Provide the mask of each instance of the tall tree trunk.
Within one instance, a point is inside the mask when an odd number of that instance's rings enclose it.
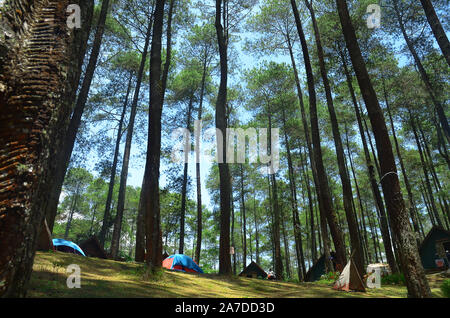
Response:
[[[56,165],[55,156],[62,143],[62,132],[66,129],[72,106],[74,92],[81,70],[81,61],[84,54],[87,25],[85,30],[68,30],[66,8],[70,3],[78,4],[87,8],[90,4],[84,1],[46,1],[9,0],[1,7],[2,27],[10,31],[6,39],[3,31],[0,37],[0,69],[0,142],[2,146],[0,150],[0,243],[0,297],[25,297],[32,269],[37,242],[44,219],[48,202],[47,195],[52,183]]]
[[[354,167],[353,162],[352,156],[349,143],[349,137],[348,139],[349,134],[347,128],[347,124],[345,124],[346,145],[347,149],[348,156],[350,164],[350,167],[355,184],[355,188],[359,205],[360,212],[362,225],[361,237],[364,245],[366,253],[366,257],[370,260],[370,252],[368,247],[369,247],[367,236],[367,230],[365,221],[364,208],[363,209],[362,201],[358,184]],[[356,207],[354,207],[355,212],[356,211]]]
[[[144,175],[144,186],[142,190],[145,193],[142,195],[146,228],[146,262],[150,269],[156,269],[162,267],[162,238],[160,214],[160,197],[159,188],[161,141],[161,118],[164,99],[163,84],[161,78],[161,73],[162,61],[161,57],[163,24],[165,0],[156,0],[154,15],[152,41],[150,63],[150,94],[149,127],[146,164]]]
[[[221,21],[222,13],[225,18],[228,13],[228,0],[216,0],[216,5],[215,26],[218,40],[220,59],[220,81],[219,90],[216,103],[216,107],[215,118],[216,128],[220,130],[221,134],[217,134],[216,140],[218,147],[217,151],[219,160],[218,166],[219,170],[220,190],[220,235],[219,258],[219,274],[223,275],[227,275],[231,274],[230,243],[230,197],[231,189],[229,168],[227,163],[225,147],[226,143],[226,131],[227,125],[226,120],[228,69],[228,57],[227,48],[228,44],[227,27],[227,22],[224,17],[223,26]]]
[[[260,260],[259,238],[259,233],[257,216],[256,199],[255,195],[254,194],[253,201],[254,205],[253,208],[254,216],[255,234],[255,247],[256,263],[260,264]]]
[[[389,228],[386,215],[385,208],[375,176],[375,169],[372,163],[365,135],[360,109],[357,102],[350,73],[348,69],[346,59],[343,50],[340,49],[339,52],[346,77],[347,83],[352,100],[360,134],[364,152],[372,194],[376,204],[377,213],[380,219],[380,228],[383,240],[383,244],[385,248],[386,256],[389,265],[392,272],[397,273],[398,269],[394,254],[392,248],[392,241],[389,232]]]
[[[138,208],[138,212],[136,220],[136,235],[135,258],[135,262],[145,262],[145,252],[146,254],[145,248],[146,244],[145,237],[146,239],[145,230],[145,210],[143,205],[144,199],[143,197],[144,193],[144,186],[145,178],[142,183],[139,202]]]
[[[279,205],[278,196],[278,188],[276,179],[276,175],[271,167],[269,167],[270,174],[270,179],[272,183],[272,195],[273,219],[273,229],[274,249],[275,275],[277,280],[283,280],[284,278],[282,258],[281,251],[280,233],[281,213],[281,209]],[[271,130],[272,128],[272,117],[271,112],[270,105],[266,105],[268,106],[268,122],[269,140],[272,140]],[[272,147],[270,146],[270,151],[272,154]],[[269,141],[269,146],[271,144]]]
[[[425,158],[427,158],[428,163],[435,188],[437,192],[442,212],[443,213],[445,222],[447,222],[447,218],[445,218],[445,215],[449,216],[450,214],[446,196],[443,195],[442,187],[435,169],[430,149],[428,143],[421,125],[420,121],[417,122],[421,138],[422,138],[425,151]]]
[[[336,259],[337,263],[342,265],[346,264],[346,253],[341,230],[339,228],[336,213],[333,207],[327,178],[325,168],[323,163],[320,136],[318,123],[315,87],[312,68],[309,56],[309,53],[299,14],[295,0],[291,0],[291,5],[293,10],[297,28],[301,43],[307,77],[309,97],[310,116],[313,150],[315,163],[317,172],[319,191],[319,198],[322,202],[323,210],[326,214],[326,218],[328,223],[335,247],[336,253]]]
[[[131,152],[132,141],[134,130],[134,126],[141,85],[148,53],[148,47],[150,42],[150,38],[153,20],[150,16],[145,40],[144,49],[142,55],[135,88],[128,125],[123,159],[121,173],[118,197],[117,209],[111,243],[111,258],[116,259],[118,255],[123,216],[125,204],[127,180],[128,176],[129,163]],[[102,228],[102,233],[106,233],[108,227]],[[108,222],[106,218],[103,223]],[[104,234],[100,237],[104,239]]]
[[[131,71],[125,99],[123,106],[121,117],[119,121],[118,131],[117,134],[113,160],[110,178],[107,197],[105,207],[103,218],[103,222],[99,238],[99,242],[102,247],[104,247],[106,232],[108,230],[111,223],[110,218],[110,211],[113,193],[115,183],[116,173],[121,141],[124,118],[125,118],[129,95],[131,90],[133,74]]]
[[[77,207],[77,203],[79,196],[79,189],[78,186],[74,195],[68,217],[68,221],[67,221],[65,230],[64,239],[67,240],[71,226],[72,221],[75,210]]]
[[[286,120],[285,110],[283,108],[282,115],[283,127],[287,154],[288,164],[288,170],[290,193],[290,197],[293,223],[296,252],[298,267],[298,276],[300,281],[303,281],[306,275],[306,268],[304,260],[303,245],[301,234],[301,226],[299,217],[298,212],[298,206],[296,188],[295,177],[295,173],[293,168],[292,161],[291,152],[289,142],[287,135]]]
[[[450,44],[444,29],[443,28],[436,13],[432,4],[431,0],[420,0],[421,3],[426,15],[429,24],[432,30],[438,44],[447,62],[450,67]]]
[[[247,261],[246,263],[247,255],[247,236],[246,215],[245,196],[244,187],[244,183],[243,166],[244,165],[240,164],[240,188],[241,206],[242,210],[241,211],[241,215],[243,222],[242,226],[243,234],[242,240],[243,242],[243,268],[245,269],[247,266]]]
[[[70,161],[78,130],[87,100],[90,88],[94,75],[99,54],[104,31],[106,18],[110,0],[103,0],[97,24],[93,43],[88,64],[84,73],[84,77],[79,92],[69,125],[65,132],[63,144],[57,155],[56,165],[57,165],[49,197],[49,202],[46,209],[46,215],[50,231],[53,231],[54,220],[56,216],[58,203],[65,175]]]
[[[286,232],[286,228],[285,217],[284,213],[282,211],[281,220],[281,227],[283,238],[284,252],[286,268],[286,277],[287,279],[291,278],[290,259],[289,245],[287,236]],[[300,267],[300,264],[297,266]]]
[[[350,238],[351,245],[353,256],[353,260],[359,273],[364,273],[364,256],[358,233],[358,223],[352,207],[352,197],[353,197],[351,185],[347,170],[341,136],[333,101],[331,89],[328,78],[328,75],[325,63],[319,30],[316,20],[314,10],[312,4],[308,0],[304,0],[310,12],[312,20],[319,61],[319,66],[326,95],[326,99],[331,123],[334,142],[335,147],[339,173],[342,186],[344,211],[346,216]]]
[[[195,255],[195,259],[198,265],[200,261],[202,238],[202,195],[201,191],[200,162],[200,149],[196,149],[196,176],[197,198],[197,241]],[[208,57],[205,49],[204,57],[202,78],[201,85],[200,98],[198,110],[198,122],[201,123],[202,119],[204,94],[206,85],[207,65],[207,59]],[[196,128],[199,133],[196,136],[196,145],[200,145],[200,134],[201,126]]]
[[[403,19],[398,4],[398,0],[394,0],[393,3],[394,11],[398,20],[399,26],[408,48],[409,49],[417,67],[420,75],[437,113],[439,120],[445,135],[448,141],[450,142],[450,128],[442,104],[437,96],[432,86],[428,75],[417,53],[411,40],[407,34],[405,28]],[[447,41],[447,48],[448,46],[448,39]],[[448,56],[446,54],[446,59]]]
[[[407,173],[404,165],[403,160],[395,131],[394,121],[393,120],[389,103],[387,91],[385,85],[385,80],[383,76],[382,80],[384,97],[388,115],[391,127],[391,130],[397,155],[400,165],[405,185],[408,195],[409,200],[411,205],[409,209],[411,220],[413,224],[414,231],[419,235],[420,232],[416,218],[416,214],[417,214],[412,192]],[[417,236],[418,243],[419,245],[419,236]]]
[[[303,99],[303,95],[301,89],[299,77],[293,52],[292,43],[288,32],[285,40],[287,40],[290,57],[292,66],[294,73],[294,77],[296,85],[298,98],[300,104],[301,116],[305,138],[307,144],[308,152],[310,160],[314,183],[316,191],[319,191],[317,173],[315,166],[314,158],[309,131]],[[309,205],[311,216],[313,212],[311,192],[309,184],[309,181],[307,181],[308,195],[309,201]],[[313,261],[317,258],[315,251],[315,239],[313,235],[312,240],[312,247],[311,247],[314,252],[312,254]],[[314,219],[312,216],[311,221],[312,219],[311,227],[313,233],[314,231],[314,225],[313,221]],[[327,260],[330,260],[329,255],[330,251],[328,250],[324,252],[328,255]],[[319,206],[322,206],[319,198]],[[328,265],[331,265],[331,261],[330,261]],[[325,213],[324,211],[320,213]]]
[[[401,260],[402,271],[405,276],[409,297],[431,297],[431,292],[420,259],[416,240],[410,229],[410,225],[407,213],[402,196],[390,140],[383,114],[364,62],[357,40],[345,0],[336,0],[338,10],[344,36],[361,91],[366,105],[374,134],[380,162],[380,166],[383,176],[380,181],[382,185],[393,232],[398,239],[399,249],[399,253]]]
[[[237,265],[236,258],[236,249],[234,233],[235,225],[235,218],[234,203],[234,199],[232,193],[231,194],[231,215],[232,219],[231,228],[231,246],[234,248],[234,252],[232,257],[233,259],[233,274],[236,275],[236,269]]]
[[[313,200],[311,192],[311,189],[309,181],[309,176],[306,172],[305,170],[306,162],[304,162],[304,158],[302,154],[301,145],[299,147],[299,152],[301,164],[300,165],[301,170],[306,187],[307,194],[308,198],[308,205],[310,216],[310,220],[311,242],[311,256],[313,263],[317,260],[316,250],[317,250],[316,244],[315,233],[315,227],[314,220],[315,218],[314,213]]]
[[[429,195],[429,200],[431,208],[434,218],[437,222],[438,225],[442,227],[443,225],[438,212],[436,205],[434,196],[429,178],[429,172],[425,161],[421,144],[420,140],[418,135],[414,117],[408,108],[410,122],[412,130],[418,149],[419,155],[421,162],[425,180],[425,185]]]
[[[186,147],[185,151],[185,159],[183,175],[183,179],[181,195],[181,200],[180,223],[180,229],[179,250],[179,254],[184,254],[184,248],[185,226],[186,200],[187,196],[187,192],[188,170],[188,158],[189,154],[186,150],[190,150],[190,147]],[[187,114],[186,121],[186,128],[190,131],[191,122],[191,118],[192,110],[193,106],[194,94],[192,94],[189,101]]]
[[[236,245],[234,239],[234,225],[235,221],[234,216],[234,204],[233,193],[231,193],[231,247],[232,245],[234,249],[233,258],[233,274],[236,275]]]

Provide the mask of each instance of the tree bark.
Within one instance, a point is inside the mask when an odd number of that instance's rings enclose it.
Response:
[[[219,160],[218,166],[219,170],[220,190],[220,234],[219,257],[219,274],[224,275],[228,275],[232,273],[230,254],[230,197],[231,189],[229,168],[226,159],[226,152],[223,147],[226,145],[226,130],[227,126],[226,119],[226,114],[228,71],[228,52],[227,54],[228,39],[226,25],[226,21],[221,22],[222,12],[224,17],[228,15],[227,8],[227,0],[216,0],[216,5],[215,26],[218,40],[220,60],[220,82],[216,105],[215,119],[216,127],[223,135],[217,134],[216,141],[218,145],[217,151]]]
[[[399,249],[399,253],[401,260],[402,271],[405,276],[409,297],[431,297],[430,289],[420,259],[416,240],[410,229],[410,224],[402,196],[393,153],[383,114],[364,62],[357,40],[345,0],[336,0],[338,10],[344,36],[346,43],[363,97],[366,105],[374,134],[380,162],[380,166],[383,176],[380,181],[382,185],[393,232],[398,239]]]
[[[6,39],[3,31],[0,37],[0,106],[0,142],[2,146],[0,152],[0,297],[25,297],[32,269],[36,247],[47,204],[46,195],[52,183],[56,163],[54,157],[62,142],[61,130],[65,130],[69,119],[76,85],[81,71],[80,55],[84,52],[86,35],[84,30],[68,30],[67,25],[67,16],[66,11],[69,1],[44,0],[40,1],[16,0],[8,0],[1,9],[2,26],[12,31]],[[88,3],[73,1],[74,3],[88,6]]]
[[[161,117],[164,98],[163,85],[161,78],[161,70],[162,62],[161,58],[162,42],[162,37],[165,0],[156,0],[154,16],[150,63],[150,93],[149,126],[146,164],[144,175],[144,185],[142,191],[145,193],[142,195],[146,228],[146,262],[151,270],[162,267],[162,238],[160,214],[160,197],[159,188],[161,141]]]

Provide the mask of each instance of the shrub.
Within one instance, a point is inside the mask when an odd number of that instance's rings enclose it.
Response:
[[[444,280],[440,288],[443,293],[444,297],[450,298],[450,279],[445,279],[447,280]]]
[[[381,284],[384,285],[405,285],[406,283],[404,275],[401,273],[394,273],[396,274],[392,274],[381,277]]]
[[[336,281],[339,277],[340,276],[340,272],[328,272],[320,277],[319,283],[323,283],[330,284],[336,282]]]

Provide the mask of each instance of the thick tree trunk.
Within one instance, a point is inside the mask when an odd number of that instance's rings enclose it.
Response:
[[[163,87],[161,81],[161,68],[162,62],[161,57],[163,24],[165,0],[156,0],[154,16],[150,63],[150,95],[149,128],[146,163],[144,175],[143,195],[142,195],[146,228],[146,262],[150,269],[156,269],[162,267],[162,238],[160,214],[159,188],[161,141],[161,119],[164,96]]]
[[[0,184],[0,297],[24,297],[32,270],[37,241],[44,218],[47,205],[46,194],[52,183],[56,162],[54,157],[61,144],[63,138],[61,131],[66,129],[71,110],[74,94],[81,69],[81,59],[79,55],[84,53],[86,29],[78,30],[68,30],[66,9],[70,2],[46,0],[38,1],[16,0],[8,0],[0,10],[3,21],[3,27],[11,30],[8,38],[4,38],[4,32],[0,36],[0,110]],[[72,3],[88,7],[88,3],[81,1],[72,1]]]
[[[428,21],[438,44],[447,62],[450,67],[450,44],[444,29],[443,28],[436,13],[432,4],[431,0],[420,0],[421,3],[426,15]]]
[[[224,275],[228,275],[232,273],[230,254],[230,200],[231,188],[229,168],[226,159],[226,153],[225,149],[226,141],[226,130],[227,126],[226,119],[227,88],[228,76],[227,29],[224,29],[225,21],[223,26],[221,21],[222,13],[224,17],[228,15],[227,8],[227,0],[216,0],[216,7],[215,26],[218,40],[220,59],[220,81],[219,90],[216,103],[216,109],[215,118],[216,128],[220,130],[223,135],[217,134],[216,140],[218,147],[217,151],[219,160],[218,166],[219,170],[220,188],[220,235],[219,258],[219,274]],[[222,9],[222,3],[224,4]]]
[[[383,114],[364,62],[357,40],[345,0],[336,0],[338,10],[344,36],[361,91],[367,108],[375,138],[380,162],[380,166],[383,176],[380,181],[382,185],[393,232],[398,240],[402,271],[405,276],[409,297],[431,297],[431,292],[420,259],[416,240],[410,229],[410,225],[407,213],[402,196],[390,140]]]
[[[318,194],[328,223],[333,241],[335,246],[337,263],[345,266],[347,259],[341,230],[339,228],[336,213],[333,207],[327,178],[325,168],[323,163],[321,145],[317,113],[316,96],[315,87],[312,68],[309,56],[309,53],[299,14],[295,0],[291,0],[291,5],[293,10],[297,28],[300,38],[307,77],[309,97],[310,116],[313,150],[315,163],[317,172],[319,190]]]

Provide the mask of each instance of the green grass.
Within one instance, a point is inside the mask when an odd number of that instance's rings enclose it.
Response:
[[[334,297],[332,298],[355,297],[398,298],[406,297],[406,287],[394,285],[390,286],[384,286],[380,289],[369,290],[365,293],[334,291],[330,282],[301,283],[281,282],[239,277],[226,277],[213,274],[192,274],[163,270],[156,274],[148,277],[147,272],[143,264],[131,262],[121,262],[84,257],[72,254],[57,252],[38,252],[36,255],[29,289],[27,297],[74,297],[79,298],[126,297],[135,298],[148,297],[163,298],[167,297],[180,298],[283,298]],[[68,289],[66,285],[67,276],[66,267],[71,264],[76,264],[80,266],[81,272],[81,288]],[[445,278],[435,275],[430,275],[429,279],[434,297],[442,297],[441,284]]]

